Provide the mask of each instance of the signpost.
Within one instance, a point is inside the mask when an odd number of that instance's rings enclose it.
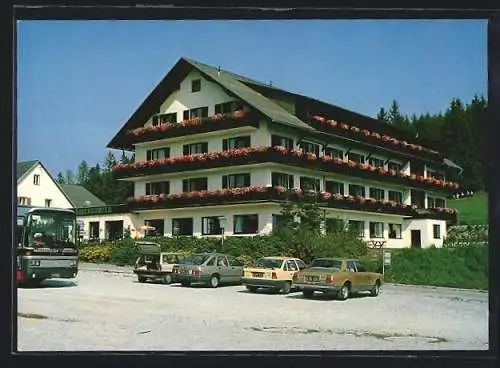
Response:
[[[383,257],[382,264],[382,274],[386,273],[385,272],[385,266],[390,266],[391,264],[391,255],[390,251],[384,250],[382,252]]]

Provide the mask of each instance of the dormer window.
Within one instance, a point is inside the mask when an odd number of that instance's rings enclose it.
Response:
[[[192,93],[199,92],[201,89],[201,79],[196,79],[191,81],[191,87]]]

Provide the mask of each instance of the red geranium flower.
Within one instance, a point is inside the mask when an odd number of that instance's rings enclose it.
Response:
[[[325,118],[319,115],[314,115],[313,118],[315,120],[323,122],[325,121]]]
[[[326,124],[327,123],[330,127],[336,127],[338,125],[337,121],[333,120],[327,120]]]
[[[361,132],[366,136],[370,136],[371,134],[371,132],[369,130],[365,129],[364,128]]]
[[[349,125],[345,124],[346,123],[341,123],[340,125],[340,129],[341,128],[346,130],[349,129]]]

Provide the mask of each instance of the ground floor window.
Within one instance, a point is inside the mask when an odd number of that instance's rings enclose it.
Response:
[[[164,236],[164,219],[151,219],[149,220],[145,220],[145,224],[147,227],[151,227],[151,229],[149,230],[145,230],[147,231],[147,235],[152,236]]]
[[[31,205],[31,198],[27,197],[22,197],[22,196],[17,198],[17,203],[20,205]]]
[[[235,215],[233,221],[233,227],[234,225],[233,234],[253,234],[258,232],[258,214],[252,214],[250,215]]]
[[[384,236],[383,232],[384,230],[384,224],[381,222],[370,222],[369,225],[370,234],[370,238],[383,238]]]
[[[326,231],[327,233],[334,232],[338,232],[344,230],[344,226],[345,226],[344,220],[336,218],[327,218],[326,221]]]
[[[122,238],[124,233],[123,220],[118,220],[120,221],[106,221],[105,224],[105,228],[106,238],[109,240],[117,240]]]
[[[98,239],[99,237],[99,222],[97,221],[95,222],[89,222],[89,238],[92,239]]]
[[[175,236],[189,236],[193,235],[193,218],[179,218],[177,219],[172,219],[172,234]]]
[[[222,229],[220,225],[220,223],[219,216],[214,216],[210,217],[202,217],[202,234],[205,235],[215,235],[222,234]]]
[[[433,227],[433,238],[436,239],[441,239],[441,235],[440,226],[439,224],[434,224]]]
[[[362,238],[364,238],[364,221],[354,220],[349,220],[349,229],[350,229],[357,232],[359,237]]]
[[[388,224],[389,228],[389,232],[388,237],[391,239],[401,239],[402,237],[402,225],[400,224],[393,224],[390,223]]]
[[[277,214],[273,214],[272,217],[272,229],[275,230],[280,224],[282,220],[282,215]]]

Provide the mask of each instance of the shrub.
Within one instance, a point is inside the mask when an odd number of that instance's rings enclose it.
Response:
[[[131,239],[124,239],[114,243],[111,247],[109,254],[109,261],[114,264],[121,266],[129,265],[133,265],[139,256],[139,251],[135,245],[135,241]]]
[[[100,246],[87,246],[79,250],[79,260],[83,262],[100,263],[105,263],[109,262],[109,255],[111,247],[106,245],[104,246],[98,245]]]

